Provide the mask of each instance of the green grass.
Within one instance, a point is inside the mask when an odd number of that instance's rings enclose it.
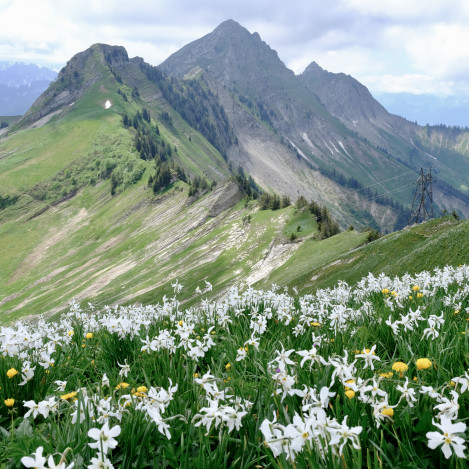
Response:
[[[376,275],[382,272],[390,276],[412,274],[421,270],[430,270],[447,264],[455,266],[465,262],[469,256],[469,221],[457,221],[450,217],[437,219],[387,235],[375,241],[344,255],[337,256],[337,263],[333,265],[329,264],[317,269],[312,269],[310,273],[314,280],[305,281],[304,288],[331,286],[341,278],[352,285],[369,272]]]
[[[75,302],[68,313],[53,323],[16,324],[6,331],[8,342],[0,344],[4,356],[0,363],[0,467],[21,467],[21,459],[43,448],[44,455],[74,463],[77,468],[87,467],[96,452],[92,428],[105,432],[105,421],[115,430],[115,444],[105,452],[115,467],[251,468],[257,465],[267,469],[292,467],[311,468],[444,467],[462,469],[466,461],[454,455],[446,459],[440,448],[430,449],[431,432],[439,431],[441,401],[458,400],[452,420],[464,428],[456,431],[463,436],[469,411],[467,392],[462,393],[467,366],[468,298],[461,292],[468,287],[468,265],[446,270],[449,284],[439,274],[419,273],[415,277],[369,279],[360,290],[337,285],[331,290],[300,298],[278,291],[232,290],[229,300],[204,305],[199,301],[189,310],[170,299],[158,305],[94,311]],[[442,318],[435,337],[427,338],[427,327],[435,316]],[[402,317],[418,313],[411,329],[405,328]],[[394,367],[396,361],[405,364],[401,374]],[[30,408],[43,409],[47,399],[49,410],[27,412]],[[342,437],[334,442],[333,435],[341,427]],[[432,387],[438,397],[426,395],[428,386]],[[262,329],[257,328],[261,318],[266,318]],[[275,453],[279,437],[284,443]],[[419,367],[422,358],[427,368]],[[405,388],[414,395],[406,397]],[[457,313],[453,302],[459,302]]]
[[[307,211],[301,211],[295,209],[294,212],[285,225],[283,229],[283,233],[287,239],[290,237],[292,233],[301,238],[306,237],[317,232],[317,224],[314,217]]]
[[[114,197],[110,196],[109,181],[82,189],[75,197],[30,220],[11,220],[0,227],[0,237],[4,240],[0,246],[0,289],[3,300],[0,306],[1,322],[10,322],[19,317],[31,315],[44,308],[58,313],[71,298],[86,299],[100,305],[117,302],[156,302],[172,292],[171,284],[177,277],[186,287],[180,297],[190,305],[196,301],[193,292],[197,286],[205,287],[204,279],[214,284],[212,296],[216,297],[226,292],[231,284],[240,282],[256,270],[272,247],[282,245],[292,248],[279,267],[269,269],[257,285],[267,289],[272,283],[298,287],[302,293],[333,284],[340,278],[352,284],[368,272],[401,275],[407,271],[415,272],[419,267],[429,269],[446,264],[463,262],[469,251],[468,222],[456,222],[449,218],[437,220],[386,237],[358,249],[368,234],[348,231],[322,241],[314,239],[315,220],[311,215],[294,211],[293,207],[277,211],[257,211],[242,201],[215,219],[208,218],[208,209],[215,194],[209,193],[191,205],[187,205],[187,186],[181,182],[167,193],[154,197],[143,179]],[[286,235],[299,225],[303,227],[298,239],[291,245]],[[249,213],[251,217],[250,224],[246,218]]]

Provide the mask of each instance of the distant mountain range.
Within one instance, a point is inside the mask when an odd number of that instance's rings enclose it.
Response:
[[[12,64],[5,62],[0,62],[0,116],[6,116],[21,115],[25,113],[33,103],[47,88],[52,80],[56,80],[57,72],[45,67],[40,67],[33,64],[26,64],[18,62]]]
[[[452,126],[469,127],[469,97],[449,96],[440,96],[425,94],[420,95],[408,93],[374,93],[374,97],[391,113],[405,117],[408,120],[417,122],[420,125],[443,125]]]

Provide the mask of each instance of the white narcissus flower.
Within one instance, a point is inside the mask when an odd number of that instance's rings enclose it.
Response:
[[[104,375],[103,374],[101,385],[104,387],[105,386],[109,387],[110,385],[109,379],[108,378],[105,372]]]
[[[277,357],[273,360],[267,363],[270,365],[277,363],[278,367],[283,372],[287,371],[286,370],[286,366],[289,365],[294,365],[295,363],[288,357],[296,350],[292,349],[291,349],[287,351],[286,352],[282,344],[282,350],[276,350]]]
[[[432,419],[432,424],[439,428],[442,433],[436,431],[432,432],[427,432],[428,446],[430,449],[434,449],[441,445],[443,446],[441,448],[446,460],[452,455],[452,450],[459,458],[465,458],[464,452],[465,448],[465,442],[463,438],[456,435],[458,433],[464,433],[466,429],[466,424],[462,422],[454,423],[443,414],[440,419],[441,423],[437,423]]]
[[[121,367],[121,369],[119,372],[119,376],[122,376],[126,378],[128,374],[130,371],[130,365],[127,364],[127,359],[125,359],[125,361],[124,365],[122,365],[118,363],[119,367]]]
[[[452,381],[456,384],[462,385],[459,391],[460,394],[463,394],[469,387],[469,375],[467,370],[463,376],[453,378]]]
[[[24,418],[28,418],[31,414],[33,415],[33,419],[35,419],[40,412],[39,408],[39,404],[36,404],[35,400],[32,400],[24,402],[24,406],[29,408],[29,410],[25,413]]]
[[[149,406],[146,409],[148,417],[149,417],[154,421],[157,426],[160,433],[165,435],[168,439],[171,439],[171,435],[169,431],[170,427],[169,426],[163,419],[161,415],[160,411],[157,407],[153,407]]]
[[[75,463],[73,462],[71,463],[67,466],[65,462],[61,460],[65,458],[63,458],[63,457],[59,459],[59,463],[55,464],[52,454],[48,459],[48,469],[71,469],[73,468]]]
[[[350,427],[347,426],[346,421],[348,416],[345,416],[342,424],[338,424],[333,427],[328,427],[327,429],[331,435],[329,445],[333,446],[335,445],[339,445],[339,454],[342,455],[343,448],[347,441],[350,440],[352,445],[355,449],[360,449],[360,443],[358,435],[362,432],[362,426]]]
[[[22,457],[21,460],[22,463],[25,467],[30,468],[43,469],[47,469],[45,465],[46,461],[46,458],[42,455],[43,451],[43,447],[41,446],[37,448],[35,453],[32,453],[34,457],[28,456]]]
[[[277,424],[275,414],[272,422],[266,419],[261,423],[260,429],[262,433],[264,438],[264,442],[265,446],[269,448],[272,452],[275,458],[282,454],[284,447],[285,443],[287,443],[289,439],[284,438],[283,431],[286,428],[279,424]]]
[[[441,398],[442,398],[441,394],[436,391],[432,386],[421,386],[421,388],[419,392],[422,394],[427,395],[432,398],[438,400],[436,401],[441,402]]]
[[[25,361],[23,362],[22,371],[22,375],[23,381],[18,385],[22,386],[26,384],[28,382],[34,377],[34,373],[35,367],[31,367],[31,363],[29,361]]]
[[[413,401],[414,402],[418,401],[417,400],[416,396],[415,398],[416,391],[412,388],[408,388],[409,381],[407,377],[406,376],[406,380],[404,386],[400,386],[400,385],[396,386],[396,389],[402,393],[399,402],[404,398],[406,399],[408,404],[410,407],[414,407]]]
[[[311,371],[313,364],[317,363],[318,364],[327,365],[327,363],[325,359],[317,353],[317,348],[313,345],[312,349],[308,351],[304,350],[300,351],[296,351],[297,354],[303,357],[300,363],[300,367],[303,367],[304,363],[309,360],[311,361],[309,368],[310,372]]]
[[[367,368],[369,365],[372,370],[374,370],[373,360],[381,361],[379,357],[375,355],[376,344],[370,349],[364,349],[361,354],[357,354],[356,353],[355,358],[364,358],[365,360],[365,364],[364,368]]]
[[[242,426],[242,418],[248,413],[245,411],[238,411],[228,406],[224,406],[222,417],[228,429],[229,434],[235,427],[238,432]]]
[[[236,361],[240,361],[244,360],[247,356],[247,352],[244,347],[240,347],[237,351],[237,356]]]
[[[259,348],[260,338],[255,337],[254,334],[252,334],[250,339],[245,342],[244,345],[250,345],[254,347],[257,351]]]
[[[64,392],[66,387],[67,381],[63,381],[57,380],[55,381],[54,381],[57,386],[56,391],[63,392]]]
[[[447,397],[441,397],[441,403],[433,407],[439,411],[438,418],[445,416],[452,420],[456,420],[458,413],[460,407],[458,403],[459,394],[455,391],[450,391],[451,396],[452,394],[452,399],[448,399]]]
[[[114,469],[114,467],[106,455],[101,454],[103,453],[98,452],[96,456],[97,457],[92,458],[90,462],[91,464],[88,465],[88,469]]]
[[[89,446],[103,452],[103,453],[107,453],[109,449],[113,449],[117,447],[117,442],[114,438],[120,434],[121,430],[120,426],[118,424],[110,429],[109,428],[108,422],[106,422],[101,429],[93,428],[88,431],[88,436],[96,441],[92,443],[89,443]]]

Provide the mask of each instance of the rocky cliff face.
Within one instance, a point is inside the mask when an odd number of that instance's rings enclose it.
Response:
[[[268,80],[273,76],[293,77],[294,75],[279,59],[277,53],[264,42],[256,32],[252,34],[233,20],[228,20],[219,25],[213,32],[187,45],[174,54],[167,60],[162,63],[159,67],[164,73],[182,78],[192,70],[199,67],[209,72],[212,77],[225,86],[232,86],[235,82],[240,88],[263,88],[266,84],[264,80]]]

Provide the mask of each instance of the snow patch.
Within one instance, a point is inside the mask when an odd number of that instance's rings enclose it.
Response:
[[[302,135],[304,141],[313,149],[315,149],[315,147],[311,141],[306,133],[304,132]]]
[[[306,156],[291,140],[287,138],[287,139],[289,142],[296,150],[305,160],[309,162],[308,158]]]
[[[105,109],[109,109],[112,105],[113,104],[109,101],[111,100],[107,100],[105,103],[104,107]]]
[[[330,139],[329,141],[330,143],[334,149],[336,153],[339,153],[339,151],[332,141]]]
[[[322,140],[323,143],[327,148],[330,152],[331,154],[335,153],[333,151],[326,142],[325,140]]]
[[[348,153],[343,144],[341,141],[338,141],[339,144],[346,154],[351,158],[353,157]]]

